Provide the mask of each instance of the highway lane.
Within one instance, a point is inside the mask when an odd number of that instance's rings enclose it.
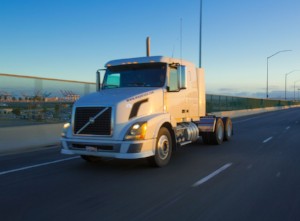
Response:
[[[44,150],[27,153],[3,156],[0,157],[0,208],[1,220],[119,220],[296,220],[300,220],[300,160],[300,108],[295,108],[286,110],[235,119],[234,124],[234,136],[232,140],[219,146],[212,146],[201,144],[192,144],[179,150],[173,155],[170,163],[167,167],[159,169],[148,167],[145,160],[130,161],[124,160],[109,160],[103,163],[89,164],[77,157],[60,155],[58,148],[48,148]]]

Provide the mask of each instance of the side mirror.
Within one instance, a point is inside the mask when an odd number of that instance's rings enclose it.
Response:
[[[179,88],[181,89],[185,89],[187,88],[186,73],[186,66],[178,66],[177,70],[178,72]]]
[[[101,74],[100,69],[96,71],[96,91],[100,91],[101,89],[101,84],[100,80],[101,78]]]
[[[103,81],[104,80],[100,78],[103,78],[103,76],[101,76],[101,71],[106,71],[106,69],[98,69],[96,72],[96,91],[100,91],[101,89],[101,84],[102,86],[101,80]]]

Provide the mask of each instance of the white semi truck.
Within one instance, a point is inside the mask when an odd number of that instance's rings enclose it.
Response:
[[[150,164],[159,167],[167,165],[170,160],[172,152],[177,148],[202,139],[204,144],[220,144],[232,137],[233,131],[231,119],[227,117],[221,118],[214,116],[206,116],[206,103],[204,73],[203,68],[196,68],[194,64],[183,60],[160,56],[148,56],[136,58],[114,60],[107,63],[102,83],[100,84],[101,73],[97,70],[97,92],[84,96],[74,103],[71,122],[64,125],[61,142],[62,146],[61,153],[66,154],[78,154],[85,160],[91,162],[99,160],[103,157],[125,159],[147,158]]]

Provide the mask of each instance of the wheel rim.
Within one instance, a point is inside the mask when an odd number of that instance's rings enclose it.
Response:
[[[217,135],[219,140],[222,140],[223,138],[223,133],[224,135],[223,130],[223,129],[221,125],[219,125],[217,131]]]
[[[163,160],[167,158],[169,154],[170,146],[168,138],[166,135],[164,135],[160,137],[157,144],[157,149],[159,158]]]

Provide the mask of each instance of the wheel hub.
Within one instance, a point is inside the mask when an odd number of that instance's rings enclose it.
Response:
[[[165,135],[164,135],[160,137],[158,141],[158,145],[157,147],[159,158],[163,160],[167,158],[169,153],[170,147],[168,139],[169,138]]]

